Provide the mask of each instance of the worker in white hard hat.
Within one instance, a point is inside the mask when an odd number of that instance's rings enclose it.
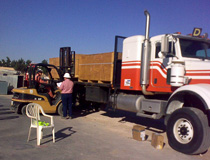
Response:
[[[58,87],[61,91],[61,95],[63,107],[63,117],[61,118],[68,119],[72,119],[72,96],[74,83],[70,80],[71,77],[69,73],[65,73],[64,76],[64,80],[61,84],[60,87]],[[67,110],[69,110],[69,114],[67,116]]]
[[[37,74],[35,76],[35,81],[39,83],[41,83],[41,77],[43,72],[42,69],[38,69],[37,72]]]

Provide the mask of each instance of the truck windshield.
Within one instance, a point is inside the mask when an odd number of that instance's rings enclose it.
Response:
[[[183,57],[196,58],[206,59],[210,59],[210,43],[205,42],[201,41],[192,40],[186,39],[180,39],[180,43],[182,55]]]

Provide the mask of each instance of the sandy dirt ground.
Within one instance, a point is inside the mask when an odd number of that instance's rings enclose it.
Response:
[[[0,96],[0,122],[3,127],[0,128],[0,136],[1,140],[0,147],[0,159],[11,158],[20,160],[24,158],[23,155],[36,157],[38,153],[42,153],[42,159],[49,157],[56,159],[69,159],[70,156],[73,159],[98,159],[104,157],[101,159],[139,159],[140,156],[145,157],[142,159],[169,159],[174,160],[178,159],[193,160],[210,160],[210,151],[200,155],[184,155],[172,149],[168,144],[163,120],[153,120],[151,119],[138,117],[133,113],[118,110],[114,112],[109,110],[104,110],[96,111],[92,109],[73,108],[74,118],[71,120],[63,120],[58,115],[54,115],[56,130],[56,143],[52,145],[51,135],[44,140],[40,148],[34,147],[35,141],[34,139],[27,144],[26,139],[28,132],[24,128],[28,129],[29,121],[26,117],[10,112],[9,109],[11,96]],[[146,141],[137,141],[132,138],[132,129],[134,125],[140,125],[145,127],[147,137]],[[164,137],[164,142],[165,144],[162,150],[155,149],[151,144],[151,137],[152,133],[158,133]],[[31,136],[35,138],[35,131]],[[13,133],[9,131],[13,129]],[[13,136],[13,139],[9,138]],[[65,147],[65,150],[61,149]]]
[[[112,132],[116,133],[116,135],[120,135],[126,138],[133,139],[132,134],[132,130],[134,125],[139,125],[143,127],[145,127],[146,139],[146,143],[151,143],[152,139],[152,135],[153,133],[157,133],[163,136],[164,138],[164,143],[163,150],[167,148],[168,149],[173,150],[168,144],[167,136],[165,130],[164,120],[163,119],[159,120],[154,120],[146,118],[139,117],[134,113],[119,110],[113,111],[108,111],[103,109],[97,112],[91,112],[89,109],[87,112],[85,111],[82,112],[81,110],[77,111],[76,112],[77,115],[83,115],[84,113],[84,116],[79,117],[85,120],[83,121],[91,121],[97,123],[99,123]],[[210,155],[210,151],[206,151],[208,152],[199,155],[195,155],[193,156],[203,160],[209,160]],[[145,143],[145,141],[143,142],[138,142],[141,143]]]

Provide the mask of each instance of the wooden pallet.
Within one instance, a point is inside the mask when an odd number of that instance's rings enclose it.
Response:
[[[106,84],[112,84],[112,82],[110,81],[105,81],[91,80],[86,80],[78,79],[78,82],[82,82],[93,83]]]

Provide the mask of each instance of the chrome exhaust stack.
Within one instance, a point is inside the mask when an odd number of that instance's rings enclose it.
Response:
[[[146,10],[145,9],[144,13],[146,17],[146,22],[145,35],[145,40],[149,41],[149,36],[150,22],[150,15],[148,11]]]
[[[145,35],[145,39],[144,41],[142,54],[141,59],[141,67],[140,82],[142,89],[142,91],[144,95],[154,95],[154,93],[152,92],[148,92],[146,89],[146,88],[149,83],[150,67],[150,58],[151,46],[149,38],[150,21],[150,15],[148,11],[146,10],[145,9],[144,13],[146,17],[146,22]]]

